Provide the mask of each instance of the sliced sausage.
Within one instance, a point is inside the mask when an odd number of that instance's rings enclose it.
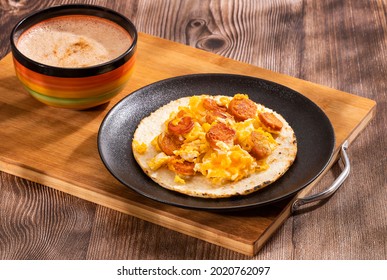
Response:
[[[236,136],[236,132],[230,127],[223,123],[219,123],[215,124],[210,128],[206,134],[206,138],[209,143],[211,147],[215,149],[218,148],[217,143],[219,141],[225,142],[228,145],[232,145]]]
[[[265,158],[271,154],[271,151],[269,143],[265,136],[260,133],[253,131],[251,134],[251,138],[253,145],[251,150],[250,153],[253,157],[259,160]]]
[[[179,149],[183,143],[183,139],[180,139],[180,137],[167,133],[164,132],[159,135],[157,139],[159,147],[165,154],[170,156],[175,154],[172,152]]]
[[[227,111],[227,108],[223,106],[218,105],[216,101],[213,99],[209,98],[205,98],[203,101],[203,107],[207,110],[212,111],[216,110],[217,111]]]
[[[169,160],[168,165],[169,169],[180,175],[189,176],[191,176],[195,174],[195,170],[194,169],[195,163],[183,160],[182,158],[174,156]]]
[[[230,102],[228,108],[228,112],[234,117],[236,121],[242,121],[246,120],[250,118],[254,118],[256,115],[257,109],[257,105],[251,100],[247,98],[238,98],[234,97]]]
[[[176,124],[174,124],[174,121],[170,121],[168,124],[168,132],[174,135],[182,135],[187,133],[191,131],[194,125],[194,122],[190,116],[184,116],[184,112],[183,111],[179,111],[178,115],[177,113],[177,118],[180,118],[179,122]]]
[[[227,118],[231,118],[232,116],[231,115],[227,113],[227,108],[223,106],[218,105],[216,101],[210,98],[205,98],[203,101],[203,107],[207,110],[205,118],[207,122],[211,124],[219,118],[225,119]]]
[[[218,110],[214,110],[212,111],[208,111],[205,118],[207,123],[211,123],[210,124],[217,120],[219,118],[223,119],[232,118],[227,112]]]
[[[259,113],[259,118],[262,123],[267,127],[275,131],[279,131],[282,129],[283,125],[283,124],[273,113],[267,112],[263,112],[265,113]]]

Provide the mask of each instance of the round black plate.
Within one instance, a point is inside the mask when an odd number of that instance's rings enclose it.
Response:
[[[318,106],[302,95],[293,90],[275,83],[253,77],[225,74],[198,74],[177,77],[160,81],[140,89],[124,98],[109,111],[102,123],[98,135],[98,147],[101,159],[112,175],[122,183],[137,192],[149,198],[165,203],[177,206],[199,209],[214,210],[236,210],[260,206],[278,201],[294,194],[309,184],[325,169],[333,154],[335,139],[333,128],[328,118]],[[138,165],[133,156],[131,145],[133,135],[140,121],[161,106],[181,97],[204,94],[233,96],[237,93],[247,93],[251,99],[268,107],[278,112],[287,120],[294,130],[297,138],[298,146],[297,158],[289,170],[277,181],[271,185],[251,195],[222,199],[210,199],[190,197],[161,187],[147,176]]]

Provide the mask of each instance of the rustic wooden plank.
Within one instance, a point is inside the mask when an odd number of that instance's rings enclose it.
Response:
[[[1,182],[0,189],[2,196],[0,208],[1,218],[0,243],[0,259],[84,259],[86,256],[86,250],[79,250],[80,248],[85,249],[88,245],[88,238],[92,231],[94,216],[95,218],[96,205],[70,195],[65,196],[51,188],[45,188],[31,182],[17,178],[3,172],[0,174]],[[54,231],[55,235],[47,239],[47,234]],[[38,196],[42,199],[33,199]]]
[[[387,84],[384,77],[387,69],[387,53],[383,50],[387,49],[386,30],[386,1],[370,1],[362,3],[355,1],[310,1],[304,6],[305,44],[302,78],[376,100],[378,104],[376,116],[362,134],[353,142],[348,151],[352,166],[350,175],[340,190],[328,201],[315,211],[306,212],[293,218],[294,233],[293,240],[295,248],[294,258],[312,259],[386,259],[380,248],[386,248],[386,238],[381,235],[387,231],[387,222],[383,200],[387,199],[385,174],[386,158],[386,145],[385,138],[386,124],[385,104]],[[323,179],[315,191],[320,190],[331,183],[341,170],[336,165]],[[318,236],[311,232],[319,232]],[[334,254],[331,248],[336,248]]]
[[[141,33],[139,38],[137,66],[130,83],[120,95],[107,106],[86,112],[80,111],[67,111],[62,114],[56,114],[57,109],[42,105],[24,94],[20,85],[12,73],[11,59],[9,55],[3,60],[0,75],[6,80],[0,85],[5,93],[0,99],[4,105],[1,113],[7,133],[1,135],[0,154],[0,165],[3,171],[50,186],[79,197],[141,218],[187,234],[252,256],[261,248],[270,235],[260,238],[263,232],[272,233],[284,222],[288,215],[280,215],[281,219],[271,231],[266,230],[275,222],[279,213],[269,214],[259,212],[252,220],[238,215],[234,217],[198,211],[194,218],[185,218],[189,215],[187,210],[157,204],[129,191],[112,178],[104,168],[99,158],[96,143],[96,136],[101,119],[116,102],[135,89],[158,80],[178,75],[205,72],[225,72],[251,75],[278,82],[297,90],[313,100],[325,111],[331,119],[335,129],[338,146],[355,132],[359,133],[365,127],[364,119],[372,113],[375,105],[373,101],[348,94],[256,67],[182,45]],[[342,110],[349,113],[351,118],[340,118]],[[25,137],[20,137],[23,133],[27,133]],[[94,172],[96,168],[101,172]]]

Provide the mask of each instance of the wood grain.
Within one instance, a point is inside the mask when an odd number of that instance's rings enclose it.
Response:
[[[191,1],[98,1],[98,4],[114,8],[132,18],[140,31],[182,43],[283,73],[376,100],[378,104],[378,112],[368,128],[356,140],[349,151],[353,167],[351,175],[337,194],[319,208],[290,218],[254,258],[259,259],[385,259],[387,250],[386,191],[385,167],[386,163],[386,51],[386,2],[376,1],[275,1],[205,1],[199,6],[192,6]],[[6,219],[5,226],[0,225],[0,259],[66,258],[97,258],[234,259],[246,257],[237,253],[120,213],[17,178],[1,172],[0,194],[1,223]],[[65,3],[65,1],[3,1],[1,5],[0,58],[9,52],[8,35],[13,25],[28,12],[56,3]],[[335,169],[322,180],[317,188],[323,188],[331,182],[339,169]],[[49,226],[42,227],[42,221],[60,229],[61,234],[51,231]],[[36,217],[30,222],[24,223],[28,217]],[[59,213],[48,209],[60,209]],[[88,223],[94,224],[91,230]],[[31,209],[25,205],[34,205]]]

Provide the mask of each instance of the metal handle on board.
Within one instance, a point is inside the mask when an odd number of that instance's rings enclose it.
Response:
[[[346,151],[348,148],[348,141],[345,141],[341,147],[340,156],[341,161],[342,159],[343,165],[343,169],[341,173],[332,184],[331,186],[322,192],[305,197],[301,198],[298,198],[293,202],[291,210],[293,214],[300,206],[310,203],[322,200],[331,196],[336,192],[349,175],[350,169],[350,162]]]

